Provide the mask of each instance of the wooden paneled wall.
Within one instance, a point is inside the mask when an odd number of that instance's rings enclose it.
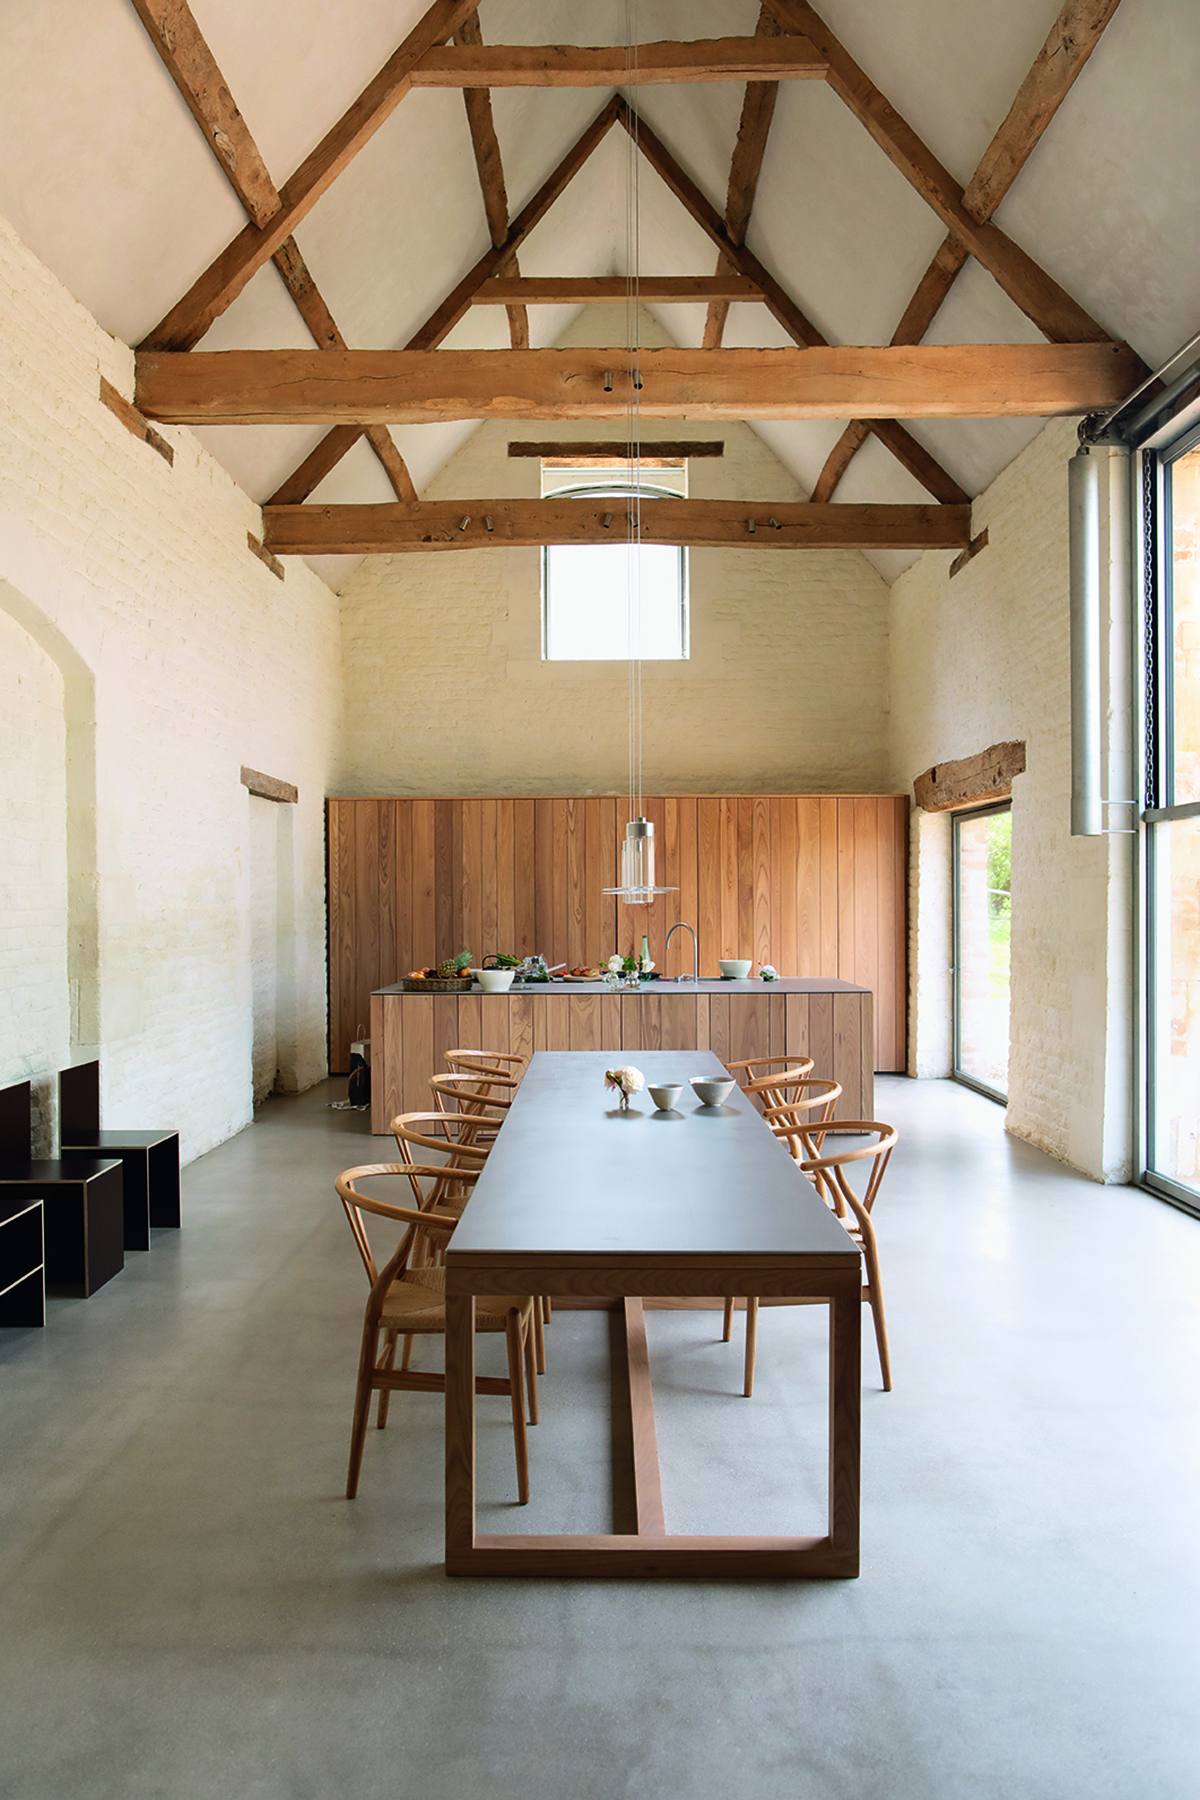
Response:
[[[774,796],[646,797],[644,814],[656,824],[657,882],[677,888],[648,906],[627,906],[601,893],[618,880],[618,848],[629,808],[624,797],[480,799],[330,799],[328,805],[330,1067],[347,1070],[350,1041],[368,1024],[370,993],[418,967],[469,948],[477,960],[495,951],[544,954],[550,963],[593,964],[615,952],[638,949],[644,932],[658,969],[670,975],[692,969],[689,935],[677,932],[667,955],[665,934],[681,918],[698,930],[701,975],[716,976],[718,957],[740,956],[774,964],[781,976],[833,976],[869,987],[875,994],[875,1068],[891,1072],[905,1067],[906,977],[907,797],[903,796]]]

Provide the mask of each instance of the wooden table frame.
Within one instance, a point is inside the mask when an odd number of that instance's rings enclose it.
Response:
[[[639,1257],[581,1266],[561,1258],[505,1258],[492,1255],[447,1270],[446,1407],[446,1573],[578,1577],[733,1577],[852,1578],[859,1574],[861,1272],[855,1259],[835,1269],[828,1258],[751,1263],[700,1257]],[[672,1536],[665,1529],[642,1296],[687,1298],[698,1293],[809,1296],[828,1298],[830,1317],[829,1528],[825,1537]],[[623,1297],[629,1378],[637,1533],[622,1535],[480,1535],[475,1530],[475,1295],[515,1292],[552,1293],[573,1297]]]

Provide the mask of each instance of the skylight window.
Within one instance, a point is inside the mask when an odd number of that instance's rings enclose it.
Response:
[[[543,657],[548,660],[627,660],[634,654],[645,660],[679,660],[688,657],[687,552],[683,547],[643,543],[636,549],[618,529],[640,489],[631,465],[556,467],[542,465],[542,496],[610,498],[613,502],[613,544],[548,545],[543,548],[542,596],[543,616]],[[687,497],[686,464],[643,472],[640,487],[641,497]]]

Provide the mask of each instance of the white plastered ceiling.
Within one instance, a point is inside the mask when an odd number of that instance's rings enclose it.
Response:
[[[136,344],[242,227],[245,217],[128,0],[5,0],[0,22],[0,212],[109,331]],[[1200,164],[1200,17],[1196,0],[1125,0],[997,215],[998,223],[1106,328],[1155,364],[1200,327],[1200,235],[1195,228],[1195,173]],[[887,343],[945,230],[826,84],[782,83],[746,242],[833,343]],[[489,245],[462,97],[453,91],[413,90],[296,231],[296,240],[344,338],[354,347],[402,346]],[[968,181],[1059,12],[1059,0],[826,0],[818,10],[875,82],[962,184]],[[283,183],[425,11],[420,0],[195,0],[191,6],[277,185]],[[758,0],[481,0],[481,27],[488,42],[624,42],[630,16],[641,40],[753,34]],[[628,139],[616,128],[521,249],[523,275],[629,274]],[[609,95],[601,90],[497,90],[492,98],[512,214],[526,202]],[[722,213],[743,89],[717,83],[625,91]],[[913,421],[910,429],[971,494],[984,488],[1039,428],[1038,420]],[[644,161],[640,164],[640,266],[644,273],[714,273],[714,247]],[[201,430],[199,436],[254,499],[266,499],[323,435],[320,429],[252,427]],[[1039,341],[1039,334],[979,265],[969,261],[928,334],[928,342]],[[204,348],[307,346],[312,342],[273,266],[266,266],[202,341]],[[807,493],[842,428],[830,420],[759,423],[755,427]],[[867,441],[836,493],[839,501],[927,501],[928,495],[875,440]],[[392,429],[420,492],[475,426],[469,422]],[[376,501],[394,497],[378,462],[361,442],[316,490],[316,499]],[[724,335],[727,346],[789,343],[764,306],[734,305]],[[447,346],[503,347],[509,341],[503,308],[474,308],[452,332]],[[681,345],[701,343],[702,307],[658,308],[660,327]],[[532,344],[555,343],[574,315],[563,308],[531,311]],[[337,586],[355,559],[313,562]],[[873,558],[889,579],[913,558],[877,553]]]

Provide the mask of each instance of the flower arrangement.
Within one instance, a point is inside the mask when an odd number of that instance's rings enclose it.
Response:
[[[606,1088],[610,1088],[620,1093],[620,1110],[626,1110],[632,1095],[642,1090],[645,1085],[644,1075],[637,1068],[630,1066],[622,1066],[606,1071],[604,1080]]]
[[[777,977],[777,971],[774,966],[767,963],[759,963],[759,970],[760,978],[765,982],[774,981]]]

